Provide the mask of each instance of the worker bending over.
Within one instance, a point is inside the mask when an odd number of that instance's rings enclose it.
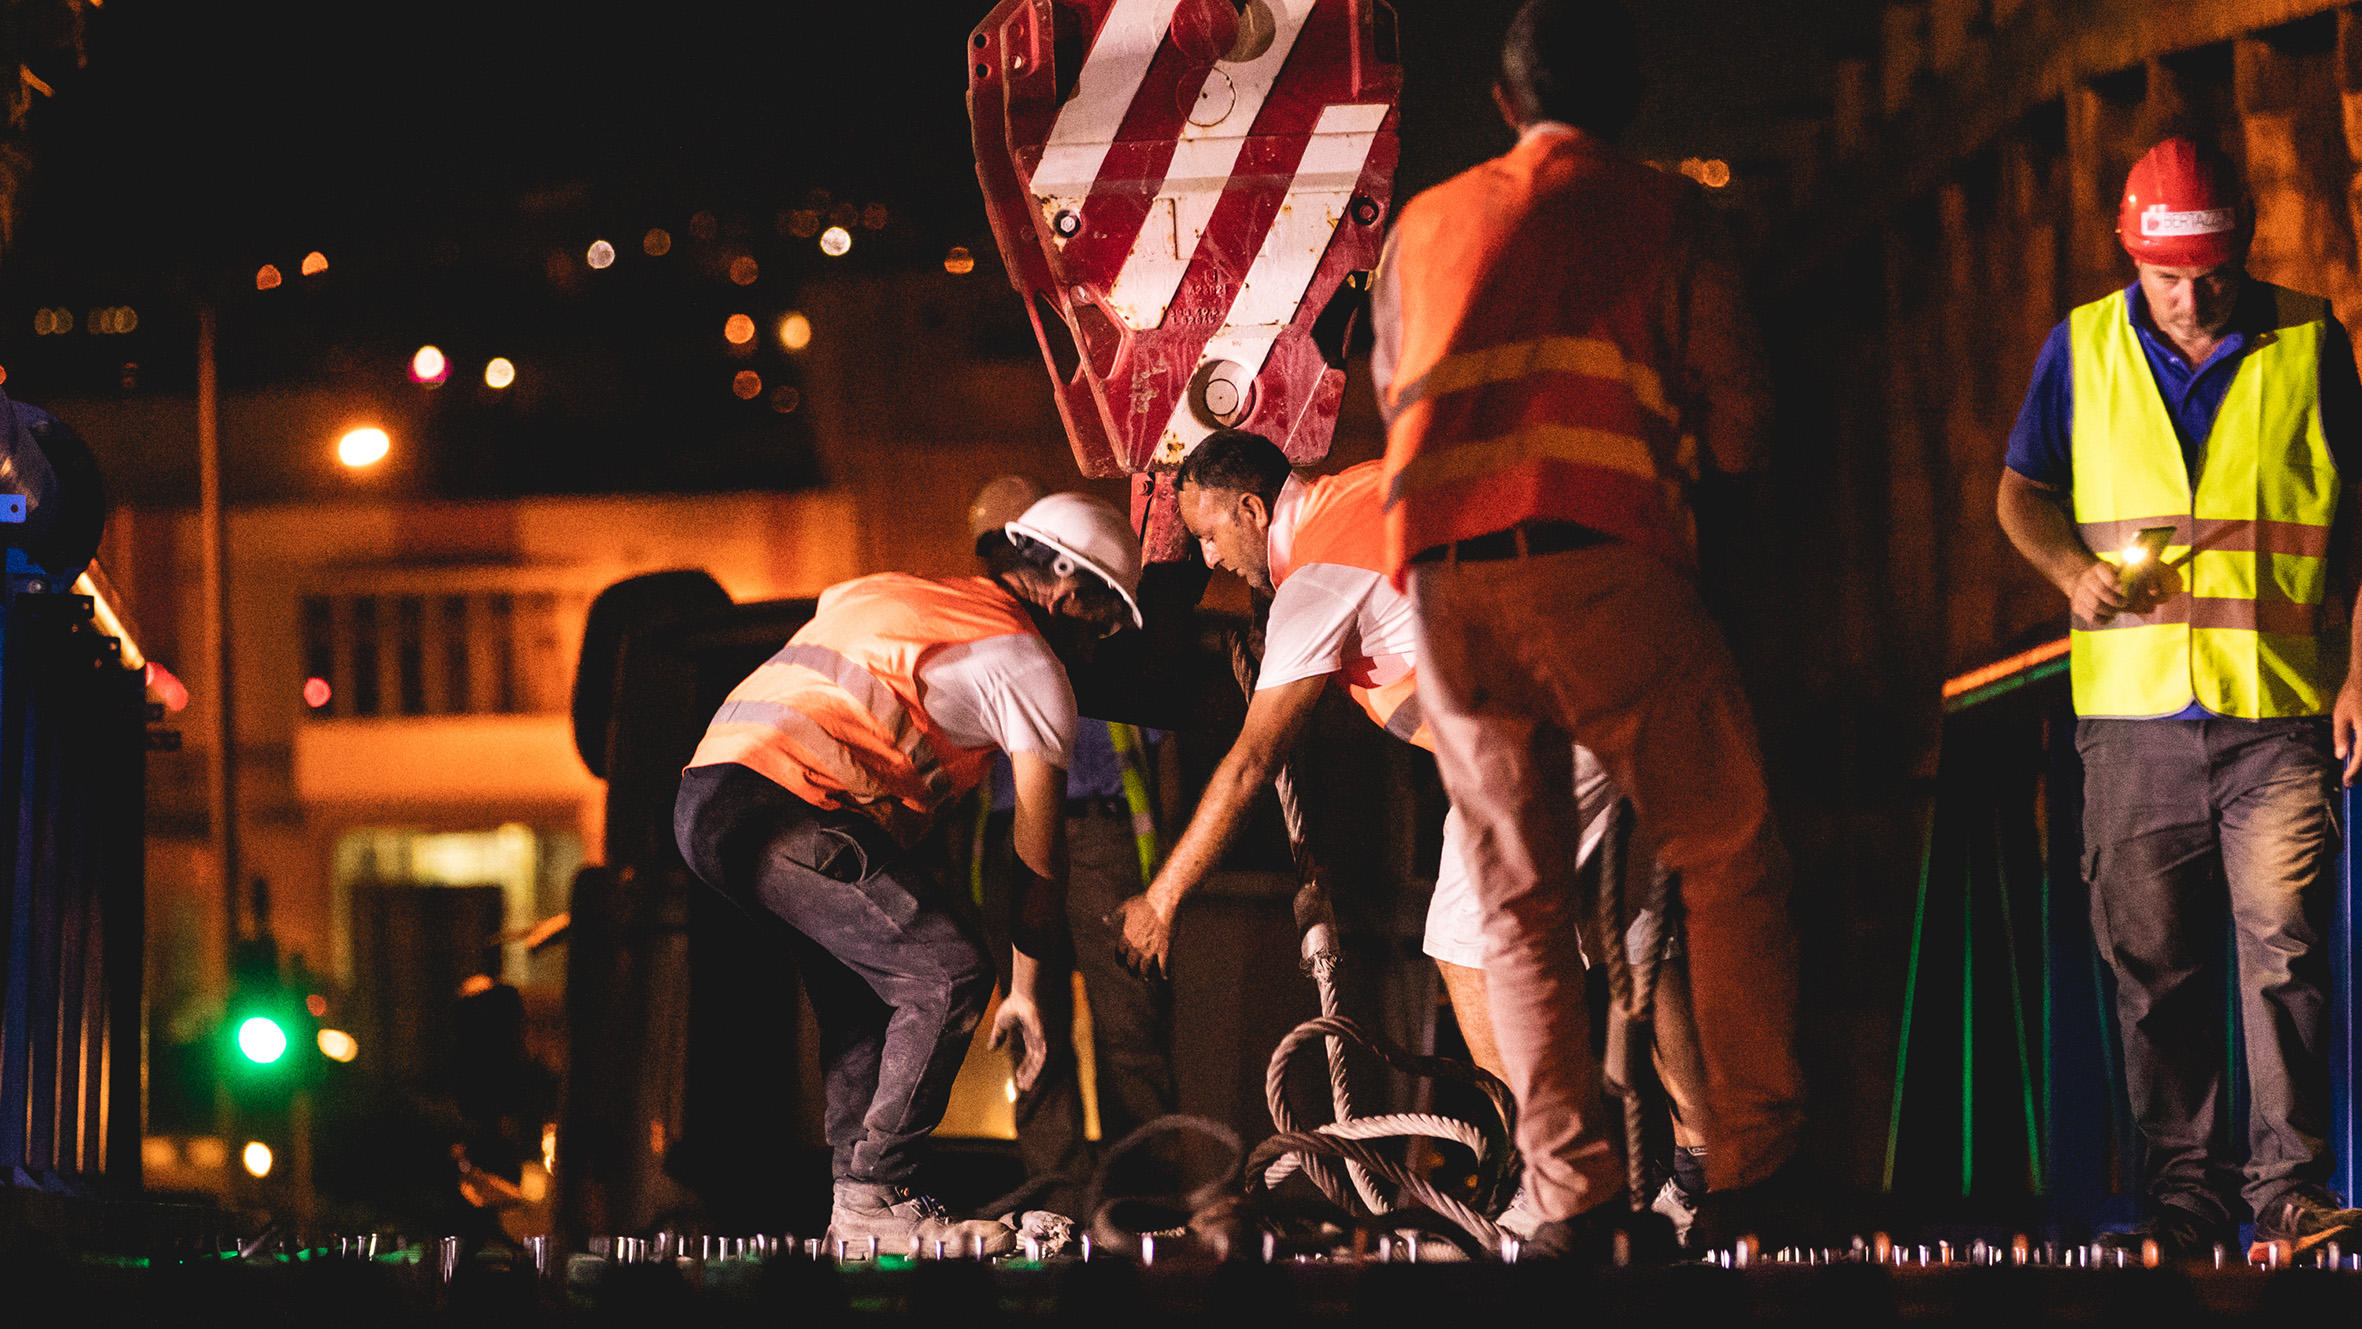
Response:
[[[2082,826],[2095,939],[2113,967],[2129,1102],[2144,1138],[2150,1217],[2143,1232],[2170,1258],[2204,1258],[2235,1239],[2242,1208],[2253,1214],[2257,1241],[2289,1241],[2299,1252],[2342,1237],[2362,1219],[2331,1193],[2328,961],[2323,932],[2340,840],[2337,754],[2349,785],[2361,763],[2362,675],[2336,646],[2337,620],[2327,610],[2334,525],[2351,529],[2362,399],[2351,342],[2323,299],[2252,280],[2244,270],[2251,212],[2229,160],[2184,138],[2166,138],[2134,166],[2122,192],[2117,234],[2138,272],[2134,283],[2069,313],[2044,346],[2010,443],[1997,497],[1999,523],[2023,556],[2069,599],[2076,745],[2084,766]],[[2239,1030],[2250,1094],[2244,1151],[2228,1146],[2225,1024]],[[2224,1011],[2227,954],[2233,1009]],[[2344,587],[2355,588],[2349,542]]]
[[[1740,282],[1696,185],[1618,154],[1611,144],[1639,104],[1638,48],[1630,17],[1609,0],[1527,0],[1505,38],[1495,101],[1520,138],[1511,150],[1419,195],[1400,207],[1373,289],[1373,373],[1390,433],[1383,474],[1388,573],[1411,588],[1418,622],[1420,699],[1446,787],[1464,819],[1484,921],[1487,987],[1535,1205],[1547,1221],[1527,1253],[1604,1263],[1627,1219],[1588,1029],[1575,879],[1580,788],[1571,745],[1590,748],[1634,803],[1640,836],[1681,879],[1691,991],[1707,1079],[1708,1237],[1805,1235],[1808,1183],[1788,1166],[1804,1139],[1805,1084],[1795,1050],[1797,939],[1753,723],[1735,664],[1698,597],[1687,487],[1697,465],[1735,472],[1761,464],[1768,393]]]
[[[994,750],[1009,754],[1015,780],[1014,840],[1022,882],[1012,894],[1013,979],[995,1021],[991,1042],[1022,1041],[1021,1087],[1039,1076],[1047,1046],[1037,1001],[1038,967],[1064,907],[1064,783],[1077,720],[1072,685],[1043,633],[1063,621],[1103,633],[1138,624],[1139,550],[1124,517],[1102,499],[1069,492],[1044,497],[1009,524],[988,576],[934,580],[889,572],[839,584],[822,593],[814,618],[728,695],[683,774],[675,831],[684,860],[705,881],[750,912],[760,908],[784,921],[820,1026],[834,1186],[830,1240],[860,1243],[871,1236],[896,1255],[945,1241],[955,1250],[995,1254],[1015,1241],[1005,1224],[951,1221],[934,1199],[911,1189],[924,1141],[938,1123],[994,981],[994,966],[927,863],[910,851],[943,811],[981,780]]]
[[[1080,976],[1087,1001],[1100,1139],[1111,1144],[1177,1107],[1172,1051],[1172,987],[1167,974],[1127,967],[1112,912],[1139,890],[1161,851],[1151,788],[1156,782],[1150,756],[1159,732],[1084,716],[1078,721],[1064,788],[1064,826],[1068,855],[1066,908],[1053,927],[1056,958],[1045,956],[1035,995],[1049,1049],[1040,1075],[1019,1091],[1012,1108],[1019,1155],[1030,1181],[1041,1185],[1040,1206],[1089,1224],[1094,1216],[1080,1212],[1097,1159],[1086,1131],[1084,1088],[1074,1039],[1073,977]],[[1010,761],[996,753],[971,827],[972,883],[988,939],[1002,936],[1012,887],[1025,876],[1009,844],[1014,801]],[[988,564],[1010,543],[1005,528],[1045,493],[1042,485],[1027,476],[1005,475],[986,483],[971,502],[969,528],[977,557]]]
[[[1209,781],[1189,825],[1145,893],[1124,902],[1123,923],[1126,954],[1143,969],[1165,963],[1173,918],[1182,902],[1216,866],[1296,742],[1327,684],[1336,679],[1377,725],[1404,741],[1433,750],[1416,695],[1418,658],[1412,605],[1385,577],[1379,462],[1367,463],[1309,482],[1295,476],[1282,450],[1259,434],[1221,429],[1196,445],[1177,475],[1178,511],[1211,565],[1229,569],[1271,599],[1263,655],[1242,733]],[[1498,1076],[1503,1070],[1486,997],[1482,912],[1468,865],[1465,826],[1456,811],[1446,816],[1443,847],[1423,947],[1438,965],[1473,1060]],[[1581,802],[1577,816],[1585,856],[1597,850],[1619,796],[1590,753],[1572,748]],[[1702,1109],[1679,1067],[1661,1067],[1662,1077],[1691,1121]],[[1505,1226],[1524,1234],[1535,1222],[1521,1202],[1502,1217]]]

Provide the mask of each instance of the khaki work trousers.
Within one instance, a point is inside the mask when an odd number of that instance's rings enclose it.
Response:
[[[1418,564],[1412,572],[1421,633],[1419,690],[1448,792],[1470,830],[1471,858],[1485,912],[1491,1016],[1519,1106],[1518,1143],[1526,1161],[1529,1197],[1543,1218],[1558,1221],[1619,1198],[1623,1174],[1613,1142],[1620,1121],[1605,1104],[1586,1010],[1571,749],[1576,742],[1594,751],[1635,804],[1641,838],[1682,881],[1695,1018],[1706,1068],[1708,1163],[1711,1187],[1724,1190],[1761,1181],[1794,1154],[1803,1133],[1805,1091],[1795,1049],[1797,963],[1787,861],[1772,827],[1756,733],[1730,654],[1686,575],[1620,542],[1525,558]]]

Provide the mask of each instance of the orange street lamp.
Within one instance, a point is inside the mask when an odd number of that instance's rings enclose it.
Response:
[[[390,438],[384,429],[373,427],[361,427],[347,432],[337,443],[337,454],[341,463],[348,468],[358,470],[368,468],[383,460],[390,452]]]

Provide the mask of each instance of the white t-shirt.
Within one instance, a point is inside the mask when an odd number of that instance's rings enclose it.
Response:
[[[961,747],[994,747],[1008,753],[1033,752],[1063,770],[1069,765],[1077,724],[1077,706],[1068,676],[1045,640],[1032,634],[1011,634],[935,649],[922,660],[915,674],[922,707],[950,742]]]
[[[1381,688],[1416,667],[1416,623],[1412,601],[1377,571],[1336,563],[1314,563],[1296,567],[1276,589],[1270,611],[1257,690],[1314,677],[1342,673],[1349,684]],[[1308,486],[1291,475],[1274,506],[1268,537],[1273,566],[1286,567]]]

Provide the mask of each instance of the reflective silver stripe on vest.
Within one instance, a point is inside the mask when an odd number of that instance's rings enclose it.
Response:
[[[878,788],[873,774],[855,764],[840,760],[846,746],[805,714],[780,702],[740,700],[724,702],[715,715],[714,723],[750,723],[772,728],[791,738],[835,782],[856,798],[874,798],[885,792]]]
[[[876,676],[832,649],[809,643],[790,643],[774,654],[767,663],[801,666],[821,675],[844,690],[890,732],[898,749],[912,762],[914,773],[933,796],[949,797],[950,780],[924,731],[914,722],[900,698]],[[737,719],[766,724],[790,733],[786,724],[752,714],[732,716],[732,706],[766,706],[793,713],[809,725],[809,720],[779,703],[738,702],[726,705],[717,719]],[[841,746],[832,736],[825,741]],[[817,725],[811,725],[811,731],[822,732]]]

